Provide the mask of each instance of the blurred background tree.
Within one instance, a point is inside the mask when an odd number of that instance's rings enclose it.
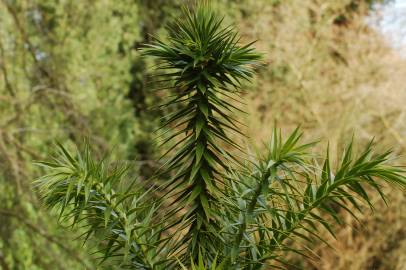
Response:
[[[114,153],[129,159],[136,157],[148,163],[148,157],[152,152],[151,139],[145,133],[153,128],[155,117],[144,111],[153,98],[144,94],[145,77],[144,64],[139,58],[136,48],[148,38],[147,32],[153,33],[159,30],[164,14],[151,8],[150,1],[43,1],[4,1],[0,3],[0,37],[1,69],[0,166],[0,207],[0,257],[1,265],[6,269],[79,269],[81,265],[92,265],[78,247],[70,245],[69,236],[59,233],[52,218],[43,213],[32,191],[31,181],[38,172],[32,165],[33,160],[41,158],[40,154],[51,150],[53,141],[58,140],[79,143],[87,136],[95,143],[100,154],[114,147]],[[160,4],[168,14],[177,5],[166,1]]]
[[[160,100],[160,93],[147,92],[152,87],[146,68],[154,63],[145,63],[137,49],[143,44],[150,41],[150,35],[161,34],[166,30],[162,28],[168,18],[177,16],[180,6],[189,1],[175,0],[105,0],[101,1],[37,0],[0,0],[0,269],[96,269],[96,260],[71,240],[75,237],[59,230],[54,217],[44,212],[32,189],[32,180],[41,173],[33,164],[34,160],[44,159],[43,153],[53,152],[55,140],[80,144],[87,137],[97,146],[95,150],[99,156],[109,150],[115,156],[135,162],[134,173],[147,178],[157,165],[149,161],[158,154],[154,147],[152,133],[164,112],[148,110]],[[405,92],[406,64],[390,47],[381,35],[372,29],[365,19],[379,0],[301,0],[220,0],[214,1],[217,8],[228,13],[225,20],[238,25],[247,40],[258,39],[257,47],[267,55],[267,65],[255,81],[255,85],[248,95],[247,111],[252,114],[245,120],[248,125],[246,132],[254,141],[268,138],[275,120],[282,129],[290,130],[298,124],[302,125],[309,137],[329,140],[333,151],[338,152],[337,145],[350,138],[354,131],[366,141],[374,137],[385,145],[395,145],[396,154],[405,154],[406,113],[402,100],[406,100]],[[387,191],[392,201],[390,208],[377,207],[375,217],[364,217],[360,223],[340,228],[339,239],[329,242],[335,249],[327,249],[322,245],[315,245],[313,255],[319,256],[316,261],[291,258],[293,264],[306,269],[402,269],[406,263],[405,197],[397,193],[392,195]],[[356,265],[353,260],[354,251],[360,256]]]

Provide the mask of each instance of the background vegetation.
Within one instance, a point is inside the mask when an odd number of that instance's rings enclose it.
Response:
[[[146,178],[156,166],[151,160],[159,154],[152,143],[155,129],[163,112],[147,110],[161,99],[158,93],[147,92],[152,88],[147,70],[152,64],[140,58],[139,45],[150,41],[150,34],[164,34],[162,26],[169,18],[176,16],[183,1],[170,0],[74,1],[38,0],[0,0],[0,268],[10,269],[94,269],[96,261],[72,240],[75,235],[63,233],[56,225],[56,217],[45,213],[32,189],[32,180],[41,174],[40,168],[33,166],[33,160],[44,159],[44,153],[53,152],[55,140],[80,144],[86,136],[90,139],[98,156],[110,150],[113,156],[135,161],[135,173]],[[301,1],[255,0],[216,0],[216,7],[226,13],[226,20],[237,25],[246,40],[258,39],[257,49],[265,53],[267,65],[256,79],[247,96],[246,110],[250,113],[244,120],[248,125],[245,132],[253,143],[258,144],[269,137],[275,120],[283,130],[290,131],[300,123],[310,141],[316,138],[329,142],[333,153],[340,152],[338,145],[348,141],[354,132],[362,141],[367,142],[373,137],[384,146],[394,146],[394,152],[403,156],[405,149],[405,111],[402,100],[406,100],[404,85],[406,65],[388,46],[382,37],[366,25],[365,17],[371,10],[371,1],[305,0]],[[339,228],[338,238],[329,240],[332,250],[323,244],[314,244],[313,259],[291,258],[292,264],[309,269],[404,269],[406,262],[405,196],[387,189],[391,205],[378,204],[375,215],[362,215],[361,224],[351,223]]]

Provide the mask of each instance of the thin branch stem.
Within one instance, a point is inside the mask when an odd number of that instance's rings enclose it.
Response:
[[[241,242],[242,242],[243,236],[246,231],[247,227],[247,217],[251,217],[252,216],[254,212],[259,198],[264,187],[268,187],[271,180],[275,177],[277,167],[281,164],[278,162],[272,165],[269,169],[267,169],[265,173],[263,173],[261,178],[250,201],[246,212],[244,215],[242,223],[239,228],[238,232],[236,236],[234,247],[235,248],[234,253],[235,256],[237,256],[239,251]]]

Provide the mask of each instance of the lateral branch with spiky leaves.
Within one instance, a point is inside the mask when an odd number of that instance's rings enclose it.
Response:
[[[233,141],[226,134],[225,130],[229,129],[239,133],[237,122],[230,114],[236,107],[226,100],[237,94],[242,80],[248,80],[253,74],[253,68],[258,64],[259,56],[250,45],[240,46],[238,36],[232,27],[223,28],[221,20],[203,3],[194,14],[185,8],[185,18],[177,20],[168,27],[169,39],[166,43],[158,40],[144,50],[145,55],[153,56],[161,60],[160,69],[170,72],[162,75],[163,79],[174,82],[175,97],[163,106],[167,107],[177,105],[176,109],[165,122],[163,126],[178,127],[177,132],[168,138],[164,138],[164,143],[175,140],[178,151],[166,163],[166,170],[178,172],[165,186],[171,190],[176,189],[175,199],[178,203],[173,212],[188,208],[188,212],[184,217],[190,224],[189,232],[184,236],[182,243],[191,240],[190,250],[194,257],[198,256],[199,248],[208,249],[209,253],[214,255],[219,246],[217,233],[219,232],[217,210],[220,203],[218,198],[222,192],[218,187],[223,181],[223,172],[228,170],[229,157],[222,148],[221,144],[226,144],[237,147]]]
[[[98,238],[98,251],[104,252],[103,261],[113,257],[117,259],[122,267],[129,266],[144,269],[153,269],[157,256],[157,246],[160,240],[159,225],[154,225],[152,220],[155,216],[156,208],[153,201],[148,200],[148,193],[139,181],[134,180],[125,188],[131,192],[117,192],[116,187],[123,183],[127,170],[127,166],[111,166],[105,161],[95,162],[91,157],[90,148],[86,147],[84,155],[78,153],[74,156],[67,151],[62,145],[58,145],[59,156],[50,162],[38,162],[38,164],[52,171],[35,182],[46,206],[51,209],[56,209],[60,212],[59,219],[64,222],[72,223],[72,226],[81,226],[84,230],[83,235],[86,242],[89,237]]]
[[[284,143],[280,134],[275,129],[266,156],[253,162],[254,168],[245,173],[241,173],[234,175],[235,183],[227,185],[227,204],[229,209],[235,209],[234,223],[240,224],[227,233],[234,236],[234,241],[230,255],[233,260],[250,269],[261,269],[265,266],[279,268],[279,265],[270,265],[271,260],[287,264],[280,255],[280,251],[293,251],[304,255],[301,250],[285,244],[286,239],[312,241],[312,237],[325,242],[321,236],[319,230],[322,226],[335,238],[334,229],[328,217],[337,223],[342,224],[338,210],[344,210],[357,219],[355,211],[362,212],[361,202],[366,203],[372,210],[373,206],[368,191],[375,190],[386,201],[380,185],[377,180],[382,180],[389,184],[405,189],[406,185],[405,171],[399,167],[388,165],[390,151],[380,154],[374,154],[371,142],[362,153],[354,158],[353,142],[348,145],[336,171],[332,170],[328,153],[321,168],[313,161],[315,157],[308,152],[315,143],[305,144],[298,144],[302,134],[296,129]],[[233,223],[233,219],[228,222]]]

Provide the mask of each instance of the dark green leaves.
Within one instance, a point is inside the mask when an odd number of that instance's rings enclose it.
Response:
[[[165,43],[159,40],[152,44],[146,46],[144,54],[155,57],[161,60],[164,69],[169,71],[170,75],[164,75],[175,81],[177,85],[181,84],[191,88],[197,87],[204,96],[209,87],[215,87],[219,85],[233,84],[249,78],[253,75],[253,71],[252,67],[258,64],[259,56],[252,47],[252,43],[244,46],[238,44],[239,39],[235,31],[232,27],[222,27],[223,18],[218,17],[206,4],[202,4],[193,12],[187,9],[184,10],[184,17],[177,20],[168,26],[169,42]],[[231,82],[230,78],[234,78],[235,82]]]
[[[184,201],[187,203],[172,205],[175,213],[185,208],[194,210],[188,212],[188,217],[182,227],[190,227],[189,232],[182,236],[182,242],[189,242],[188,252],[182,258],[183,262],[188,263],[190,255],[194,258],[198,258],[198,252],[204,255],[207,250],[221,250],[226,243],[213,233],[221,229],[219,217],[219,207],[221,203],[219,186],[224,185],[224,172],[228,170],[229,156],[222,150],[225,144],[236,146],[228,136],[225,130],[230,130],[239,132],[235,125],[236,121],[231,115],[237,105],[229,102],[224,97],[235,95],[236,89],[242,81],[250,78],[253,74],[253,69],[258,63],[259,55],[255,53],[251,45],[241,46],[238,42],[239,38],[232,27],[222,27],[222,19],[210,10],[209,4],[200,4],[194,12],[184,9],[184,16],[168,26],[169,38],[167,44],[157,39],[155,43],[146,46],[143,54],[156,57],[160,64],[160,68],[168,72],[162,75],[162,80],[170,81],[180,89],[175,89],[176,100],[183,100],[175,105],[171,101],[162,106],[175,108],[175,112],[166,120],[165,125],[181,129],[174,134],[184,134],[188,138],[179,143],[179,138],[172,136],[170,140],[177,146],[172,159],[177,161],[166,164],[166,171],[170,174],[176,171],[176,175],[168,181],[168,186],[175,186],[179,188],[167,193],[167,198],[180,202]],[[178,125],[188,121],[188,125]],[[179,221],[175,217],[174,224]],[[168,89],[173,89],[170,84]]]

